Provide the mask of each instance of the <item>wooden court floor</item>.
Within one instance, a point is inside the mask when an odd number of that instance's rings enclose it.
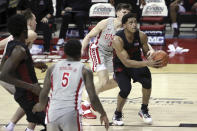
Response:
[[[161,69],[151,69],[153,82],[152,83],[152,93],[150,101],[149,106],[150,113],[153,119],[153,125],[145,125],[137,114],[140,108],[141,102],[141,87],[139,83],[133,84],[133,87],[126,104],[123,110],[124,116],[123,121],[124,119],[125,126],[110,126],[109,131],[176,131],[197,131],[197,127],[192,127],[197,125],[197,64],[170,64],[166,67]],[[0,107],[0,127],[8,123],[12,115],[15,111],[18,106],[11,95],[2,88],[0,88],[0,100],[1,98]],[[118,88],[116,88],[105,92],[99,95],[102,103],[107,113],[110,122],[112,121],[112,117],[116,107],[116,97],[118,93]],[[105,131],[104,127],[100,125],[99,118],[99,114],[97,114],[97,120],[91,120],[83,119],[83,127],[84,131]],[[15,131],[24,131],[27,125],[25,117],[15,126]],[[43,81],[44,75],[37,70],[37,75],[41,82]],[[182,125],[195,124],[193,125],[189,125],[190,127],[180,127],[180,123]],[[38,126],[34,131],[39,131],[42,127]],[[98,81],[96,77],[95,75],[95,81]]]

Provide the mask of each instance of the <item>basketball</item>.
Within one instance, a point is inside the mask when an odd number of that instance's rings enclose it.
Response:
[[[159,51],[155,51],[152,56],[153,60],[162,60],[162,67],[167,66],[168,62],[168,56],[166,52],[162,50],[157,50]]]

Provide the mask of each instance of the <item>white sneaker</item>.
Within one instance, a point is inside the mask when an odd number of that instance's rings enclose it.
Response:
[[[138,114],[146,124],[152,124],[152,119],[148,112],[148,110],[140,110],[138,113]]]
[[[57,43],[57,45],[62,45],[64,43],[64,39],[59,39]]]
[[[114,115],[112,119],[113,121],[113,125],[119,126],[123,126],[124,124],[124,123],[122,119],[122,113],[120,112],[115,111]]]
[[[4,125],[1,129],[1,131],[15,131],[10,129],[9,129],[5,126]]]

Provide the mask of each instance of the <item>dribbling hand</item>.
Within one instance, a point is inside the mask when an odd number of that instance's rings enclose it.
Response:
[[[32,110],[33,113],[40,112],[41,112],[45,110],[45,106],[42,106],[41,103],[37,103],[36,106],[35,104]]]
[[[103,122],[104,122],[106,130],[110,129],[109,128],[109,121],[107,115],[105,114],[106,115],[101,115],[100,118],[101,126]]]

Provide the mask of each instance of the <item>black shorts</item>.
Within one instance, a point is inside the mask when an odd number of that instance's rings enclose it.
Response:
[[[137,82],[141,83],[143,88],[150,89],[152,85],[152,80],[150,70],[149,71],[148,67],[144,67],[142,68],[128,68],[124,69],[120,72],[116,72],[114,73],[115,75],[115,80],[117,81],[118,85],[121,90],[130,90],[131,88],[131,79],[133,79],[133,82]]]
[[[15,99],[20,106],[25,112],[27,118],[26,118],[28,122],[31,122],[37,124],[45,125],[45,112],[38,112],[34,113],[32,112],[33,106],[38,102],[33,100],[28,100],[28,99],[24,97],[19,97],[21,98]]]

